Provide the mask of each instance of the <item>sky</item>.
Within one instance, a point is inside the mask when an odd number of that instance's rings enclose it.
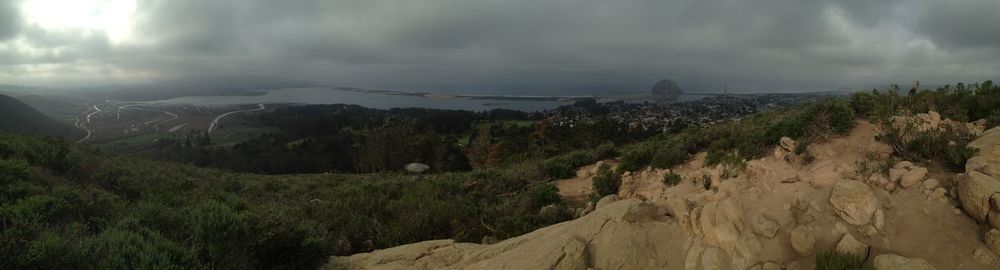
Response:
[[[1000,78],[1000,0],[817,0],[813,1],[677,0],[390,0],[0,0],[0,83],[60,87],[137,84],[202,76],[265,76],[336,85],[402,90],[509,93],[565,93],[607,91],[646,91],[659,80],[670,78],[689,91],[714,91],[726,86],[735,91],[815,91],[921,81],[928,83],[972,82]]]

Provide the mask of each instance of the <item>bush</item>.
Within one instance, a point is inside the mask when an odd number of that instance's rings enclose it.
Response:
[[[987,119],[987,129],[989,129],[995,127],[1000,126],[1000,110],[994,110]]]
[[[571,178],[576,176],[576,171],[579,167],[594,163],[600,160],[614,155],[614,145],[609,143],[601,145],[593,149],[587,150],[580,150],[574,151],[558,156],[547,159],[543,161],[543,167],[546,175],[552,178],[559,179]]]
[[[596,193],[601,197],[618,193],[621,183],[621,176],[612,170],[610,166],[606,164],[602,164],[598,169],[596,174],[593,178],[593,186]]]
[[[977,153],[975,149],[967,147],[968,143],[972,141],[975,137],[966,130],[958,129],[948,126],[941,129],[933,129],[921,131],[916,129],[913,123],[907,123],[900,125],[892,123],[882,123],[882,133],[877,136],[876,140],[890,145],[896,155],[905,159],[927,159],[941,162],[954,171],[960,171],[964,169],[966,161]]]
[[[666,187],[669,187],[674,186],[680,183],[682,179],[680,175],[673,172],[669,172],[663,176],[663,182]]]
[[[852,254],[838,252],[831,250],[832,251],[827,251],[817,254],[815,259],[816,263],[816,270],[857,270],[862,269],[867,270],[875,268],[870,264],[865,262],[865,258],[860,257]]]

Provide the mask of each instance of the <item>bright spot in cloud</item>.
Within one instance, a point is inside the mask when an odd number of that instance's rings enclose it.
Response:
[[[117,43],[128,41],[132,34],[131,31],[133,20],[132,16],[136,6],[135,0],[27,0],[21,6],[26,22],[48,30],[79,30],[104,32],[112,42]]]

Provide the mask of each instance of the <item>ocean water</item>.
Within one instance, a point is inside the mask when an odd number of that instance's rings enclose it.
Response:
[[[217,105],[272,103],[331,104],[354,104],[366,107],[383,109],[416,107],[421,108],[448,109],[482,111],[500,108],[524,111],[537,111],[555,108],[561,105],[571,104],[572,101],[563,102],[555,101],[466,99],[468,98],[429,98],[420,96],[394,95],[374,93],[351,92],[325,88],[309,87],[311,88],[292,88],[272,90],[263,95],[255,96],[189,96],[157,101],[154,103],[202,105],[208,106]]]
[[[499,108],[523,111],[542,111],[573,103],[573,101],[527,100],[479,99],[461,98],[430,98],[421,96],[399,95],[345,91],[321,87],[309,87],[307,88],[291,88],[272,90],[263,95],[253,96],[189,96],[157,101],[154,103],[199,105],[203,106],[270,103],[327,104],[353,104],[371,108],[385,109],[396,108],[423,108],[485,111]],[[678,101],[682,102],[695,100],[705,97],[696,95],[682,95]],[[638,102],[653,101],[648,99],[633,99],[626,102]]]

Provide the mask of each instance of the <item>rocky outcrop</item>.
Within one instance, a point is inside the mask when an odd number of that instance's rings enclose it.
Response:
[[[452,240],[427,241],[345,257],[331,257],[323,269],[573,269],[662,269],[669,265],[679,265],[685,254],[683,250],[677,248],[689,241],[688,235],[674,222],[668,220],[653,206],[636,199],[627,199],[606,205],[579,219],[543,228],[527,234],[490,245],[466,243],[457,243]]]
[[[893,254],[883,254],[875,257],[874,263],[875,269],[882,270],[935,270],[936,268],[923,259],[915,258],[908,258]]]
[[[984,135],[969,143],[968,146],[980,150],[975,157],[969,159],[966,164],[966,174],[958,179],[957,195],[962,207],[968,214],[978,221],[989,224],[993,228],[984,237],[984,241],[993,252],[1000,254],[1000,231],[996,231],[1000,226],[1000,177],[1000,130],[1000,126],[985,132]]]
[[[668,79],[664,79],[653,86],[651,93],[656,96],[671,99],[675,99],[684,92],[682,90],[677,83],[673,81]]]
[[[847,222],[853,225],[861,226],[869,224],[877,207],[878,201],[874,194],[867,185],[859,181],[853,180],[840,180],[834,186],[830,198],[830,202],[838,216],[839,216]]]

